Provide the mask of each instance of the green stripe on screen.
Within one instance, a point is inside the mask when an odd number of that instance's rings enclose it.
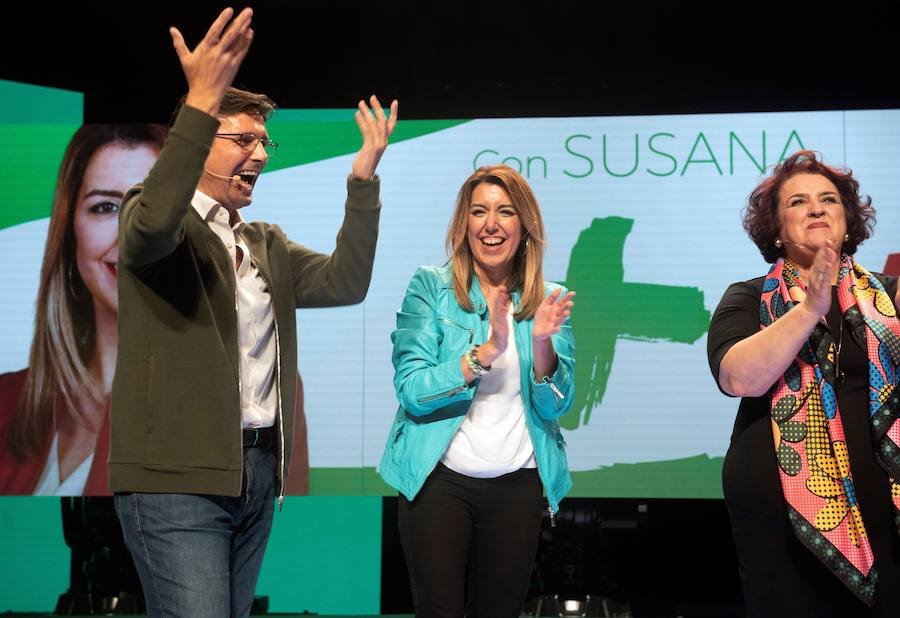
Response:
[[[359,129],[352,117],[352,110],[334,110],[347,115],[343,121],[304,121],[286,122],[278,114],[304,110],[285,110],[275,115],[268,125],[270,137],[280,145],[277,154],[270,159],[265,171],[269,172],[354,153],[360,148],[361,140]],[[423,136],[464,124],[469,120],[413,120],[399,122],[390,138],[392,144]]]
[[[618,464],[594,470],[572,472],[573,488],[568,496],[575,497],[647,498],[723,498],[721,479],[723,458],[698,455],[692,457],[666,461]]]
[[[7,176],[7,200],[0,212],[0,229],[49,216],[56,178],[65,147],[83,120],[84,95],[76,92],[9,81],[0,80],[0,124],[4,125],[4,140],[0,141],[0,155],[11,172]]]
[[[674,460],[625,464],[618,464],[593,470],[572,471],[573,487],[569,497],[648,498],[722,498],[721,475],[723,458],[698,455]],[[374,467],[356,468],[317,468],[310,469],[310,494],[320,496],[361,495],[390,496],[398,493],[380,478]]]
[[[56,123],[80,125],[83,120],[83,108],[84,94],[76,92],[4,80],[0,80],[0,124],[49,124]]]
[[[384,482],[373,467],[355,468],[317,468],[310,468],[310,494],[317,496],[362,495],[375,496],[383,496],[396,495],[396,491]]]
[[[8,206],[0,211],[0,230],[19,224],[49,216],[58,170],[66,145],[81,123],[77,122],[72,124],[25,124],[6,127],[8,137],[0,143],[0,155],[13,166]],[[360,145],[359,130],[352,118],[352,110],[311,110],[349,115],[351,119],[339,122],[307,121],[286,122],[273,120],[270,126],[270,134],[281,144],[277,155],[271,158],[265,171],[270,172],[357,152]],[[414,139],[468,122],[464,120],[422,121],[407,121],[398,125],[391,139],[392,143]],[[308,110],[280,110],[280,114],[293,113],[302,114]]]
[[[274,114],[269,121],[270,126],[274,124],[291,123],[322,122],[342,122],[352,118],[357,108],[343,109],[332,109],[278,109]]]
[[[80,125],[80,121],[69,124],[31,124],[7,126],[5,139],[0,141],[0,159],[6,161],[7,168],[12,168],[12,173],[7,175],[8,195],[7,202],[0,211],[0,229],[49,216],[58,172],[65,148],[73,135]]]

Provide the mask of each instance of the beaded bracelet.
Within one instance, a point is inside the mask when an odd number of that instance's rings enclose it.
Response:
[[[490,370],[490,366],[484,367],[479,361],[477,357],[477,350],[479,345],[475,344],[469,349],[464,356],[464,360],[471,371],[476,377],[482,375]]]

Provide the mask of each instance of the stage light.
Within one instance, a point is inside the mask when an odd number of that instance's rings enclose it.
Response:
[[[552,595],[546,595],[532,599],[526,604],[522,616],[532,618],[566,618],[570,617],[589,618],[632,618],[630,605],[597,595],[588,594],[578,598],[570,597],[563,597],[557,594]]]

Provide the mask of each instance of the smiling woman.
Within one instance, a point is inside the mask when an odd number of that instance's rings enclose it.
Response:
[[[850,172],[824,165],[813,151],[800,151],[787,158],[751,193],[743,225],[767,261],[774,263],[766,276],[730,285],[711,320],[708,339],[709,364],[723,393],[742,397],[723,469],[724,492],[732,523],[748,617],[790,616],[894,618],[900,605],[900,516],[900,398],[895,391],[900,371],[900,322],[897,315],[897,278],[867,271],[853,258],[859,245],[870,236],[875,214],[868,198],[859,195],[859,183]],[[776,582],[791,582],[788,595]]]
[[[523,177],[507,165],[480,167],[461,187],[447,235],[448,264],[442,267],[420,267],[410,283],[392,335],[395,388],[400,405],[379,470],[385,481],[400,491],[399,514],[400,533],[412,584],[417,616],[476,615],[496,618],[520,616],[540,532],[542,492],[546,492],[551,517],[571,485],[558,418],[569,410],[573,399],[574,343],[568,322],[574,294],[542,279],[544,228],[536,197]]]
[[[116,360],[116,323],[118,304],[116,281],[118,210],[123,194],[146,176],[156,159],[166,137],[166,128],[160,125],[86,125],[77,130],[64,154],[56,187],[42,265],[33,338],[28,369],[0,376],[0,494],[91,495],[108,494],[106,479],[106,455],[108,447],[108,401]]]

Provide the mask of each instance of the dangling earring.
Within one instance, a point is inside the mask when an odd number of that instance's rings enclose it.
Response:
[[[780,238],[774,241],[774,246],[779,249],[782,248],[783,244]]]
[[[67,274],[69,292],[74,299],[80,301],[85,298],[85,294],[86,288],[83,290],[81,296],[76,292],[73,285],[74,280],[74,274],[73,267],[72,263],[69,263],[68,268],[68,276]],[[82,284],[83,288],[84,286],[83,282]]]

